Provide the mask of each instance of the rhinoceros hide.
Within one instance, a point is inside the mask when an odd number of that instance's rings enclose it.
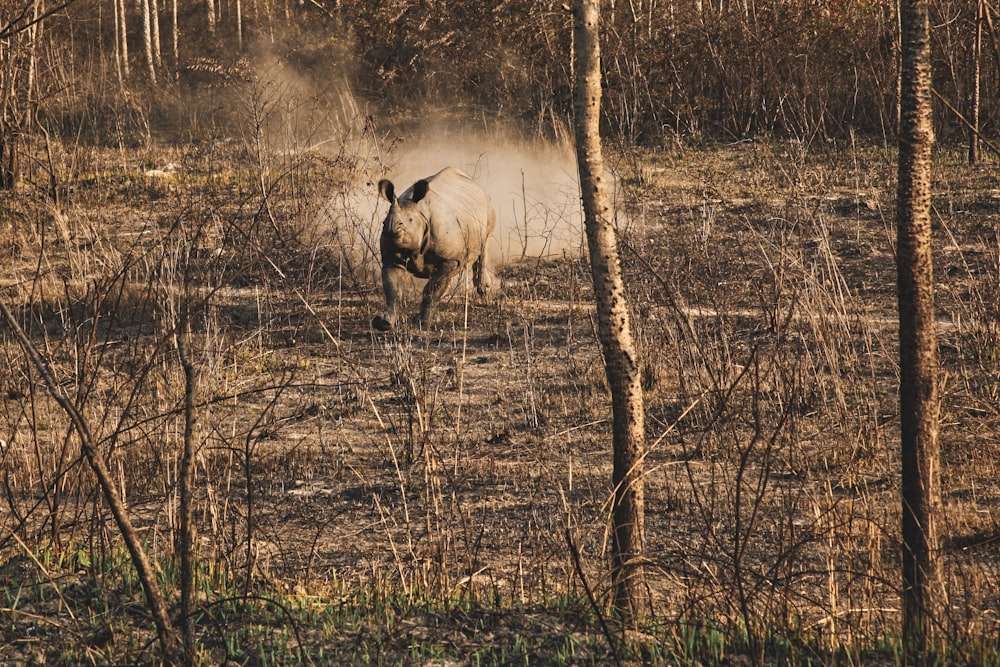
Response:
[[[433,324],[436,305],[458,275],[471,264],[475,286],[482,297],[492,297],[497,280],[492,271],[487,252],[487,244],[495,226],[495,214],[491,200],[485,191],[462,171],[449,167],[432,176],[418,181],[397,198],[393,182],[384,179],[379,182],[379,191],[391,205],[384,222],[380,240],[383,285],[387,309],[372,320],[373,327],[384,332],[392,329],[399,316],[402,282],[407,273],[428,280],[422,294],[419,319],[421,327]]]

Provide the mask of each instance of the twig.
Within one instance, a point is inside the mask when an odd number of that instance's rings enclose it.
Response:
[[[35,25],[40,23],[49,17],[59,12],[73,4],[76,0],[68,0],[47,10],[38,16],[30,20],[27,20],[28,11],[33,8],[34,3],[30,2],[26,3],[23,11],[0,30],[0,40],[6,40],[26,30]]]
[[[81,448],[97,478],[103,496],[124,539],[146,595],[148,607],[155,624],[165,663],[172,665],[183,663],[177,635],[169,616],[165,602],[149,559],[133,526],[123,502],[115,489],[113,480],[105,462],[95,449],[89,426],[76,406],[68,398],[55,381],[42,357],[2,299],[0,299],[0,313],[43,380],[49,393],[71,420],[80,440]]]
[[[1000,156],[1000,149],[994,144],[984,137],[978,129],[974,127],[972,123],[964,117],[962,113],[946,100],[937,90],[932,88],[931,92],[945,107],[957,117],[959,121],[978,137],[980,141],[997,155]]]
[[[592,609],[597,616],[603,633],[609,645],[616,666],[621,667],[622,664],[616,644],[601,610],[583,571],[578,548],[574,542],[568,524],[564,531],[566,541],[573,563],[575,571],[580,580]]]

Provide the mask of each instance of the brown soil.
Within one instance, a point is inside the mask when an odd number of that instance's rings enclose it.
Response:
[[[333,581],[372,581],[449,595],[475,589],[527,601],[580,587],[566,543],[566,530],[583,555],[589,585],[606,601],[610,462],[610,408],[595,328],[588,265],[575,256],[515,261],[501,267],[505,297],[489,306],[453,293],[435,330],[377,334],[369,324],[382,299],[370,271],[353,274],[329,234],[320,235],[309,223],[343,168],[324,161],[293,166],[264,208],[253,176],[204,149],[179,156],[181,174],[143,176],[141,168],[79,176],[57,208],[32,195],[3,203],[8,302],[20,306],[25,328],[91,420],[149,543],[167,545],[173,534],[183,381],[172,340],[176,309],[191,304],[193,345],[199,358],[198,505],[202,553],[258,580],[318,590]],[[647,541],[653,609],[665,619],[695,618],[765,627],[780,620],[838,642],[876,642],[898,624],[898,438],[892,154],[876,148],[806,151],[802,146],[746,143],[705,149],[681,148],[624,156],[618,169],[629,211],[622,228],[623,255],[643,354],[647,408]],[[941,434],[946,515],[942,531],[950,605],[944,627],[994,628],[1000,588],[1000,396],[999,251],[1000,191],[994,163],[970,168],[943,151],[936,166],[935,253],[944,395]],[[108,529],[92,502],[92,487],[65,424],[8,333],[3,346],[9,369],[3,380],[4,523],[32,539],[96,544]],[[51,485],[58,469],[67,478],[53,510]]]

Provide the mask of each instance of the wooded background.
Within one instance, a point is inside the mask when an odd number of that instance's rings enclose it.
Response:
[[[0,87],[3,91],[2,124],[6,141],[40,123],[49,131],[112,142],[148,139],[153,134],[185,139],[227,134],[232,107],[218,95],[228,82],[253,76],[252,64],[278,62],[310,85],[311,94],[327,97],[338,115],[395,114],[395,119],[446,112],[515,120],[530,132],[563,134],[571,111],[571,16],[566,3],[555,0],[492,0],[472,3],[441,0],[206,0],[18,0],[0,10]],[[604,10],[605,131],[622,139],[654,145],[672,136],[694,141],[771,136],[802,140],[866,138],[891,142],[897,127],[899,26],[896,3],[866,0],[608,0]],[[981,55],[981,126],[984,136],[995,136],[998,112],[1000,50],[993,29],[994,6],[978,0],[939,0],[933,3],[932,27],[936,125],[941,141],[965,139],[969,128],[957,115],[972,119],[977,36]]]

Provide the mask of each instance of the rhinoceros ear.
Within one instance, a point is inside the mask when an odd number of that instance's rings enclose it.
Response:
[[[378,186],[380,194],[391,203],[395,203],[394,186],[392,182],[386,179],[379,180]]]
[[[411,200],[415,203],[423,199],[429,191],[429,181],[423,179],[414,183],[412,190],[412,196]]]

